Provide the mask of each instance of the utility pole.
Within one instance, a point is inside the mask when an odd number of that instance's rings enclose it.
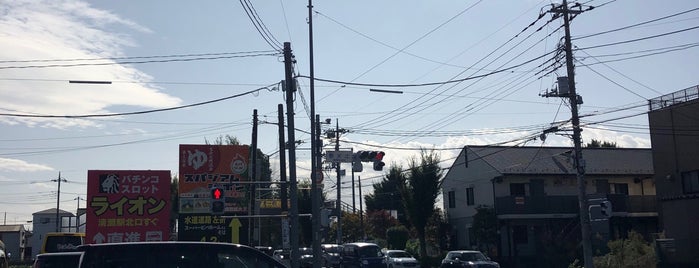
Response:
[[[66,182],[68,181],[66,180],[61,178],[60,171],[56,180],[51,180],[52,182],[56,182],[58,183],[57,190],[57,197],[56,216],[56,232],[60,232],[60,193],[61,181]]]
[[[280,175],[281,189],[280,198],[282,202],[281,205],[281,209],[283,213],[288,213],[288,188],[286,174],[286,150],[287,146],[285,142],[284,128],[283,105],[279,103],[278,108],[278,128],[279,144],[280,152],[279,150],[280,171]]]
[[[320,151],[317,142],[313,141],[311,147],[311,166],[312,170],[311,175],[311,193],[313,194],[312,201],[312,215],[314,215],[312,219],[312,224],[314,236],[313,243],[314,268],[320,268],[321,255],[322,255],[320,240],[320,224],[319,220],[320,214],[320,195],[318,174],[320,169],[316,160]],[[315,139],[319,133],[318,132],[319,126],[316,127],[316,122],[318,122],[317,116],[315,110],[315,87],[314,64],[313,33],[313,7],[312,0],[308,0],[308,14],[309,36],[309,72],[310,80],[309,84],[310,98],[311,135],[312,139]]]
[[[363,241],[366,236],[365,228],[364,227],[364,219],[363,214],[364,216],[363,209],[363,204],[361,180],[361,178],[359,175],[357,180],[358,180],[360,203],[360,229],[361,227],[363,238],[362,236]]]
[[[294,60],[291,51],[291,46],[289,42],[284,42],[284,49],[285,80],[287,119],[288,125],[287,129],[288,133],[288,146],[290,197],[291,206],[290,211],[290,251],[291,255],[290,262],[292,268],[298,268],[300,256],[299,251],[299,230],[300,228],[298,216],[298,197],[297,193],[298,189],[296,174],[295,134],[294,119],[293,99],[296,88],[295,81],[293,77],[293,69],[292,65]]]
[[[85,199],[83,199],[79,196],[78,196],[73,200],[77,200],[76,215],[76,232],[79,232],[80,221],[79,206],[80,200],[84,200],[85,202]]]
[[[594,268],[591,239],[591,227],[588,212],[588,202],[586,192],[586,184],[584,176],[585,172],[585,163],[582,156],[581,135],[581,130],[578,112],[579,97],[576,92],[574,75],[574,66],[571,41],[570,28],[570,15],[583,13],[581,10],[570,10],[567,4],[567,0],[563,0],[561,5],[553,8],[550,12],[558,14],[562,14],[564,21],[564,29],[565,31],[564,44],[567,72],[568,77],[567,82],[568,91],[567,96],[569,99],[572,115],[573,138],[574,146],[574,162],[576,167],[576,171],[578,186],[578,191],[579,211],[585,268]],[[561,93],[559,84],[558,97],[566,97],[566,95]]]
[[[341,217],[342,219],[341,198],[341,180],[340,167],[341,165],[339,161],[335,163],[336,167],[336,180],[337,178],[336,187],[337,197],[336,201],[337,215],[337,233],[336,244],[342,244],[342,222]],[[339,142],[340,132],[338,119],[336,117],[336,123],[335,136],[336,140],[335,147],[335,151],[339,151]]]
[[[257,160],[257,151],[258,143],[257,145],[258,129],[258,113],[257,109],[253,109],[253,123],[251,143],[251,173],[251,181],[257,182],[257,167],[258,169]],[[255,217],[248,218],[248,245],[253,245],[253,237],[259,241],[259,230],[255,226],[255,222],[257,221]],[[254,183],[250,185],[250,194],[251,194],[249,206],[250,207],[248,215],[253,212],[255,216],[259,215],[256,210],[256,184]]]
[[[315,124],[313,127],[315,136],[311,137],[315,145],[314,152],[312,159],[312,163],[316,163],[312,167],[313,172],[311,190],[312,214],[311,216],[313,233],[312,238],[312,247],[314,259],[313,264],[314,268],[319,268],[322,261],[321,240],[320,214],[321,209],[320,206],[321,194],[319,186],[322,182],[322,173],[321,169],[322,155],[321,153],[322,149],[322,142],[320,138],[320,117],[317,113],[315,116]]]

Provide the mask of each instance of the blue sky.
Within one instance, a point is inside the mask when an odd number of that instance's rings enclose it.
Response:
[[[278,84],[284,77],[283,57],[275,50],[279,43],[291,42],[298,75],[309,76],[309,34],[307,1],[135,1],[3,1],[0,6],[0,131],[0,216],[7,211],[6,223],[23,223],[31,219],[31,213],[56,206],[56,179],[59,173],[69,182],[61,185],[61,208],[74,212],[78,196],[85,197],[87,169],[144,169],[177,171],[178,144],[197,144],[228,134],[250,144],[253,108],[260,114],[259,147],[272,158],[275,175],[278,170],[277,105],[285,101]],[[568,136],[550,134],[545,142],[531,139],[556,122],[564,122],[570,118],[570,108],[559,98],[544,98],[539,95],[555,87],[556,76],[566,76],[565,68],[547,68],[563,35],[561,19],[551,20],[551,1],[316,1],[312,18],[315,77],[338,82],[315,82],[315,112],[350,131],[342,136],[341,148],[385,151],[387,164],[404,165],[423,148],[435,148],[448,168],[459,149],[467,145],[497,144],[513,140],[531,146],[571,146]],[[575,51],[577,91],[584,101],[579,110],[584,124],[583,139],[615,142],[622,147],[650,147],[647,125],[646,100],[699,84],[696,72],[699,62],[699,3],[691,0],[662,1],[658,0],[583,0],[583,8],[596,7],[573,18],[571,29]],[[300,90],[295,97],[296,138],[304,142],[297,154],[300,180],[309,176],[309,78],[299,77]],[[136,112],[190,105],[258,90],[254,93],[201,106],[135,115],[83,118],[79,119],[26,117],[30,115],[98,115]],[[246,13],[244,3],[251,4],[272,40],[270,46],[261,36]],[[368,167],[361,174],[365,195],[381,174]],[[109,85],[69,84],[69,80],[113,81]],[[415,86],[465,78],[464,82],[427,86]],[[343,200],[351,200],[348,182],[343,184]],[[403,94],[376,93],[369,89],[400,90]],[[335,182],[326,180],[325,189],[334,196]],[[373,85],[359,87],[349,82]]]

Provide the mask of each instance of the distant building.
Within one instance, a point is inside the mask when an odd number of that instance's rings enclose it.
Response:
[[[57,214],[55,208],[53,208],[33,213],[32,230],[33,234],[30,242],[32,246],[32,258],[39,254],[45,235],[50,232],[56,232],[56,219]],[[70,225],[70,219],[76,217],[73,213],[63,210],[59,210],[58,216],[59,224],[59,231],[64,232],[74,231],[76,229],[70,230],[66,228]],[[66,219],[68,219],[68,223],[65,223]]]
[[[535,261],[541,265],[544,258],[556,256],[552,251],[566,250],[575,252],[581,238],[576,170],[573,164],[572,147],[515,147],[493,146],[469,146],[462,151],[445,176],[442,186],[444,206],[452,230],[450,243],[451,249],[467,249],[476,248],[487,253],[493,258],[508,264],[520,263],[519,267],[526,267],[526,262]],[[607,240],[626,236],[628,231],[635,230],[650,240],[653,233],[657,232],[658,219],[653,174],[651,149],[597,148],[584,148],[582,154],[586,163],[585,176],[588,199],[605,199],[612,202],[613,212],[610,219],[601,219],[594,222],[592,228],[594,250],[605,252]],[[476,210],[481,204],[494,208],[497,218],[497,243],[486,248],[476,239],[473,221]]]
[[[25,254],[25,250],[27,246],[27,237],[29,233],[25,230],[23,225],[19,224],[20,225],[0,225],[0,240],[4,242],[6,254],[11,254],[10,260],[24,260]]]
[[[673,267],[699,267],[699,229],[695,226],[699,221],[699,85],[649,100],[649,111],[648,115],[653,154],[653,161],[655,168],[655,177],[660,217],[660,224],[665,236],[656,242],[661,258],[661,264]]]

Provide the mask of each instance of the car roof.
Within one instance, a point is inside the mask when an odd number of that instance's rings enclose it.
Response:
[[[80,255],[84,252],[80,251],[68,251],[66,252],[58,252],[46,253],[42,253],[37,255],[37,258],[47,256],[65,256]]]
[[[346,243],[343,245],[354,245],[362,247],[363,246],[378,246],[378,245],[374,243],[362,242],[356,242],[352,243]]]
[[[452,251],[447,252],[449,253],[481,253],[483,252],[472,250],[456,250]]]

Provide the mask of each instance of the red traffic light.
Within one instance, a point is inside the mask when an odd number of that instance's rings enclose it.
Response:
[[[376,155],[374,159],[376,161],[382,161],[383,158],[385,154],[383,151],[378,151],[376,154]]]
[[[356,158],[360,161],[365,162],[382,161],[382,160],[385,155],[386,154],[382,151],[358,151],[356,154]]]
[[[219,200],[223,198],[223,190],[220,188],[213,188],[211,192],[211,195],[212,199],[217,200]]]

